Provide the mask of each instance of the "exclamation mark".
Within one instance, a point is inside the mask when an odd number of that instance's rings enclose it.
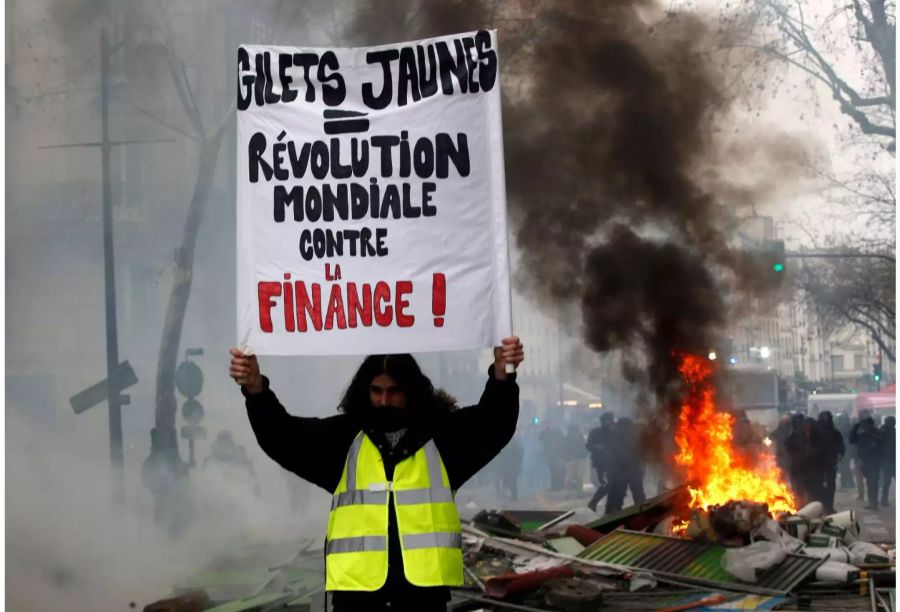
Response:
[[[446,282],[445,275],[441,273],[435,273],[433,276],[433,284],[432,307],[433,313],[435,317],[434,322],[435,327],[442,327],[444,323],[444,316],[446,308]]]

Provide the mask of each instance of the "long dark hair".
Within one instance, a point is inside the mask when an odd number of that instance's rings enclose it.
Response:
[[[431,381],[422,371],[413,357],[409,354],[396,354],[392,355],[369,355],[362,363],[347,388],[338,406],[339,411],[352,416],[362,416],[371,409],[371,404],[369,391],[372,380],[379,375],[385,374],[391,377],[405,394],[407,399],[407,405],[417,413],[429,411],[435,408],[435,390]]]

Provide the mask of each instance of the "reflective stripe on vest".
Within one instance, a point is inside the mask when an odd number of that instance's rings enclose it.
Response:
[[[410,583],[419,586],[457,586],[463,583],[461,529],[453,493],[446,482],[445,471],[436,445],[430,440],[412,456],[397,463],[394,470],[394,482],[388,482],[385,476],[383,461],[377,448],[361,431],[350,446],[343,476],[333,495],[326,548],[326,590],[374,591],[382,587],[386,581],[388,569],[387,555],[388,501],[393,498],[405,576]]]
[[[348,457],[346,465],[346,491],[352,491],[357,490],[357,464],[360,451],[364,437],[362,434],[358,434],[351,445],[348,452]]]
[[[395,502],[399,505],[421,504],[445,502],[452,502],[454,498],[451,490],[446,488],[428,488],[426,489],[411,489],[395,491]],[[340,493],[333,496],[331,510],[344,506],[371,504],[382,504],[387,503],[388,490],[355,490]]]
[[[358,537],[351,537],[328,540],[326,544],[326,554],[375,551],[383,551],[387,549],[387,541],[386,537],[378,536],[360,536]]]
[[[402,537],[404,548],[409,550],[427,548],[460,548],[462,543],[462,537],[460,533],[448,533],[435,533],[407,534]]]
[[[426,457],[430,483],[439,485],[428,488],[399,490],[394,492],[396,503],[400,505],[447,502],[453,502],[453,492],[447,487],[442,486],[441,460],[434,441],[430,440],[423,447]],[[333,496],[331,509],[352,505],[373,504],[387,503],[387,490],[356,489],[356,481],[357,463],[362,441],[362,436],[358,436],[351,446],[348,454],[347,473],[347,490]]]
[[[375,491],[367,490],[349,490],[333,496],[331,507],[332,511],[339,507],[354,505],[375,504],[386,504],[388,499],[388,490]]]

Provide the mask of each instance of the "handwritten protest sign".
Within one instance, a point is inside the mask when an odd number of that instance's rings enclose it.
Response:
[[[483,31],[384,46],[348,49],[302,48],[244,45],[237,50],[237,286],[239,342],[256,353],[277,355],[390,353],[492,347],[511,332],[504,172],[501,127],[499,68],[495,31]]]

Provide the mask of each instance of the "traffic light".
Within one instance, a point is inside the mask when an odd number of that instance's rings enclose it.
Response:
[[[770,246],[773,258],[773,263],[772,265],[774,272],[779,273],[785,271],[785,246],[784,241],[771,241]]]
[[[873,380],[877,381],[881,381],[882,371],[882,365],[879,361],[878,363],[873,364],[872,369],[873,367]]]

